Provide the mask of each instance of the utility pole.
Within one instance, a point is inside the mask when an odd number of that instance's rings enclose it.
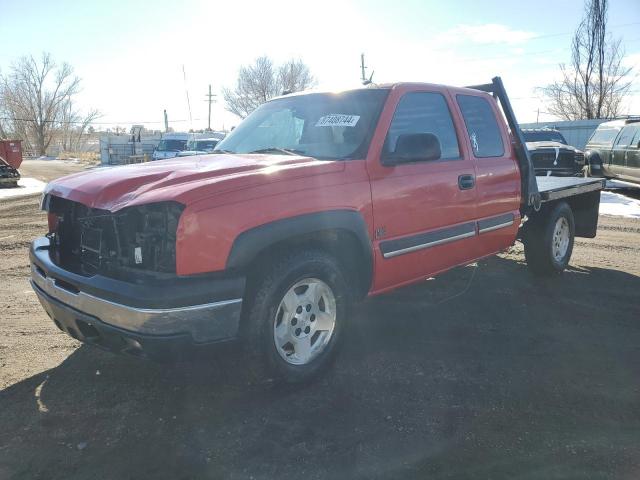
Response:
[[[211,86],[209,83],[208,90],[208,94],[204,95],[207,97],[208,105],[208,126],[207,130],[211,132],[211,104],[215,102],[214,98],[217,95],[213,94],[212,93]]]
[[[371,74],[368,79],[366,76],[366,69],[369,68],[365,66],[365,56],[363,52],[361,55],[361,81],[363,85],[367,85],[372,83],[373,71]]]
[[[165,108],[164,112],[164,116],[165,132],[167,132],[169,131],[168,118],[167,112]]]

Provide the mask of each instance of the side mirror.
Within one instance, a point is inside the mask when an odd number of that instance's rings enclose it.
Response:
[[[431,133],[416,133],[414,134],[402,134],[398,136],[395,151],[384,156],[383,161],[383,165],[391,165],[423,161],[431,161],[441,159],[441,148],[439,140],[437,136]]]

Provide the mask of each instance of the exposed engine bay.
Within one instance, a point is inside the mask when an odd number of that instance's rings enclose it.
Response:
[[[50,195],[43,199],[43,208],[49,212],[51,249],[50,254],[52,261],[61,267],[79,274],[89,276],[97,274],[113,278],[132,280],[132,276],[148,274],[176,274],[176,235],[179,219],[184,207],[176,202],[166,202],[130,207],[114,213],[105,210],[89,208],[82,204]]]

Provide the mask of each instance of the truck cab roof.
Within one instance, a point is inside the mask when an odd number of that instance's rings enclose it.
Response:
[[[419,90],[423,89],[432,90],[445,90],[457,93],[472,95],[485,95],[490,96],[489,94],[473,88],[463,87],[458,87],[446,85],[423,82],[387,82],[389,83],[371,84],[359,87],[336,90],[310,89],[302,91],[289,93],[273,98],[270,101],[297,96],[301,96],[315,94],[332,94],[339,95],[344,93],[362,90],[392,90],[396,89],[411,90]]]

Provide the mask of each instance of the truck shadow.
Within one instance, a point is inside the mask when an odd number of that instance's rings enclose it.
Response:
[[[0,477],[33,478],[291,478],[304,475],[310,478],[451,477],[585,477],[616,468],[617,477],[637,472],[640,419],[637,413],[640,333],[637,325],[639,277],[611,269],[575,267],[555,279],[538,279],[530,275],[523,263],[516,258],[495,257],[362,304],[355,312],[346,343],[333,369],[315,382],[299,390],[251,381],[234,349],[209,357],[208,362],[166,366],[115,356],[83,345],[56,367],[0,391]]]

